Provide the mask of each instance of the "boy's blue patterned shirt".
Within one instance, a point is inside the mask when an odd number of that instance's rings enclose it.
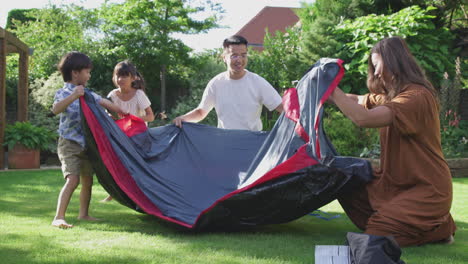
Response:
[[[70,104],[60,115],[60,120],[58,132],[59,136],[69,140],[75,141],[85,148],[85,142],[84,135],[82,130],[81,123],[80,107],[79,98]],[[63,88],[59,89],[56,93],[54,97],[54,104],[64,99],[73,93],[73,91],[76,85],[69,83],[65,83]],[[97,95],[93,91],[92,94],[95,98],[98,103],[101,99],[101,96]]]

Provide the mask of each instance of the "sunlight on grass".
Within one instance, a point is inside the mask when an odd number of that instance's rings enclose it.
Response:
[[[268,264],[291,263],[313,263],[315,245],[343,245],[347,231],[360,232],[345,215],[339,203],[335,201],[319,209],[331,216],[340,215],[329,222],[309,215],[285,224],[261,226],[251,230],[238,232],[194,232],[177,229],[154,217],[139,213],[121,205],[114,201],[107,203],[98,202],[108,195],[96,180],[90,210],[90,214],[103,220],[96,222],[80,221],[76,219],[78,212],[78,189],[72,198],[67,214],[67,220],[75,225],[74,229],[64,230],[54,228],[50,224],[54,215],[58,194],[64,182],[60,170],[47,170],[43,171],[0,171],[0,263],[31,263],[38,264],[61,263],[194,263],[241,263]],[[468,258],[466,251],[468,247],[468,208],[466,204],[468,197],[468,179],[454,179],[454,199],[452,212],[458,227],[455,245],[430,245],[403,249],[402,259],[408,263],[441,264],[464,264]]]

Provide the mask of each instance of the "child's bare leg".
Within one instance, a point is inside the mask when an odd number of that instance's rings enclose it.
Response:
[[[66,181],[60,192],[58,199],[57,206],[56,214],[53,221],[52,220],[52,225],[61,228],[70,228],[74,225],[68,224],[65,220],[65,214],[73,193],[79,183],[79,175],[69,175],[66,177]]]
[[[93,177],[88,175],[82,175],[81,180],[80,204],[80,209],[78,219],[84,220],[95,221],[99,220],[99,219],[89,216],[89,207],[91,198],[93,181]]]

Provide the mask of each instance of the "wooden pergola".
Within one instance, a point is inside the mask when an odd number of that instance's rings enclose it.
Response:
[[[4,160],[5,156],[3,144],[4,140],[4,132],[7,121],[6,118],[6,58],[8,54],[15,53],[19,53],[19,67],[18,71],[19,75],[17,97],[17,121],[27,121],[28,117],[28,65],[30,50],[28,46],[11,33],[0,27],[0,169],[4,169]]]

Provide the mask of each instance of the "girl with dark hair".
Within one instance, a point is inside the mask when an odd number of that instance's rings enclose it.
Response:
[[[114,84],[117,88],[111,91],[108,96],[115,104],[119,106],[125,111],[140,118],[146,122],[151,122],[155,119],[154,114],[150,106],[152,104],[144,92],[145,86],[145,82],[143,77],[132,63],[126,60],[119,63],[115,66],[112,79]]]
[[[367,83],[370,93],[362,96],[345,93],[337,87],[329,98],[347,117],[360,127],[380,128],[381,155],[380,160],[380,168],[374,171],[375,178],[367,185],[339,199],[344,210],[355,225],[369,234],[384,236],[393,236],[401,246],[409,246],[435,242],[453,243],[456,227],[450,212],[452,200],[452,184],[450,171],[442,153],[440,132],[439,107],[436,92],[408,48],[406,43],[401,37],[390,37],[380,41],[372,48],[368,63],[368,78]]]
[[[117,88],[111,91],[108,95],[112,102],[117,105],[126,112],[140,118],[147,123],[152,122],[155,118],[154,114],[151,108],[151,103],[144,91],[145,87],[145,82],[143,76],[139,73],[134,65],[126,60],[118,63],[114,68],[112,80],[114,84]],[[112,199],[111,195],[101,201],[106,202],[113,200]],[[123,117],[120,114],[119,117]]]

